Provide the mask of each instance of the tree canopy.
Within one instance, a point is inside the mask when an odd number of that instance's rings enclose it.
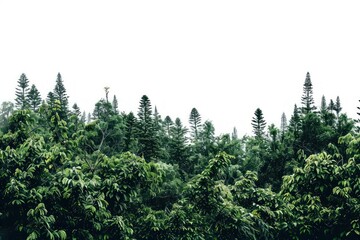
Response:
[[[239,136],[235,127],[232,133],[215,134],[215,126],[209,119],[201,123],[201,116],[194,106],[191,111],[189,119],[189,128],[177,117],[162,117],[157,108],[153,111],[150,99],[145,95],[140,98],[137,114],[118,111],[118,104],[115,94],[112,102],[108,100],[109,88],[105,88],[105,97],[95,102],[93,114],[86,120],[86,115],[76,103],[69,111],[67,94],[60,73],[54,91],[49,93],[45,102],[34,85],[28,90],[29,82],[24,73],[15,92],[16,103],[2,102],[0,110],[0,239],[175,239],[335,239],[360,239],[360,137],[356,121],[349,118],[342,110],[339,97],[328,106],[324,95],[318,113],[311,98],[312,86],[308,72],[304,86],[304,94],[301,98],[302,108],[295,105],[289,123],[284,112],[279,127],[272,123],[267,125],[261,109],[257,108],[253,118],[248,121],[253,125],[254,134],[249,136]]]

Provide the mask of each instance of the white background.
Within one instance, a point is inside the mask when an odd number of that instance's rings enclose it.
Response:
[[[314,90],[315,103],[319,106],[323,93],[329,101],[339,95],[345,112],[352,118],[356,118],[360,87],[360,3],[356,1],[211,1],[182,0],[178,1],[122,1],[64,0],[60,1],[42,0],[0,0],[0,102],[14,100],[17,81],[22,73],[26,74],[31,84],[35,84],[44,99],[54,87],[57,73],[61,72],[71,105],[76,102],[83,111],[92,112],[94,104],[101,98],[105,98],[104,87],[110,87],[110,99],[115,93],[118,99],[120,111],[133,111],[136,115],[141,96],[146,93],[163,118],[168,115],[174,120],[178,116],[186,126],[191,109],[195,106],[204,120],[212,120],[217,134],[232,132],[233,126],[237,127],[239,135],[251,134],[251,120],[257,107],[261,108],[268,123],[280,124],[281,115],[284,111],[289,121],[295,103],[299,105],[306,73],[310,72]]]

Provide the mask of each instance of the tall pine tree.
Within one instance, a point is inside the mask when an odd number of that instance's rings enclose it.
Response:
[[[201,126],[201,117],[199,113],[196,108],[193,108],[191,111],[189,119],[190,126],[192,138],[195,143],[198,140],[199,136],[199,130]]]
[[[265,132],[264,131],[266,126],[266,122],[264,119],[262,110],[259,108],[257,108],[254,114],[255,115],[252,119],[252,123],[251,124],[253,128],[253,131],[256,137],[260,138],[264,136]]]
[[[334,107],[334,109],[336,113],[337,118],[339,118],[339,115],[342,109],[340,100],[339,96],[337,96],[336,101]]]
[[[114,95],[113,98],[112,104],[113,110],[115,114],[119,114],[118,105],[118,101],[116,95]]]
[[[30,108],[34,111],[36,111],[38,110],[40,106],[42,101],[40,93],[34,84],[33,84],[28,94],[28,100]]]
[[[177,118],[176,117],[175,124],[171,126],[171,130],[170,147],[169,151],[170,155],[170,159],[173,164],[178,164],[181,170],[187,172],[188,174],[191,170],[191,166],[187,158],[187,147],[186,140],[187,142],[186,136],[187,130],[182,124],[181,119]]]
[[[53,92],[54,100],[58,100],[60,104],[59,116],[63,119],[65,119],[67,118],[68,110],[68,97],[66,93],[66,90],[63,83],[62,77],[60,73],[58,73],[56,81],[56,84]]]
[[[140,101],[140,104],[138,112],[138,116],[139,120],[137,125],[138,127],[137,131],[140,150],[139,149],[139,154],[145,158],[145,160],[149,161],[153,158],[157,157],[159,150],[159,143],[156,135],[154,119],[153,120],[152,108],[150,100],[146,95],[143,95]]]
[[[307,72],[305,81],[303,87],[303,94],[301,99],[303,107],[302,108],[302,112],[306,114],[307,113],[314,111],[316,108],[314,105],[313,92],[313,88],[309,72]]]
[[[18,81],[18,88],[17,86],[16,91],[15,95],[16,95],[15,101],[15,105],[17,109],[26,109],[29,107],[28,94],[30,90],[29,85],[29,81],[24,73],[22,73]]]

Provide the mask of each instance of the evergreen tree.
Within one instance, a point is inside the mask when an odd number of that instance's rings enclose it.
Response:
[[[106,122],[107,121],[111,118],[110,117],[114,115],[112,104],[103,99],[100,99],[95,105],[94,112],[93,110],[93,115],[94,119],[99,119]]]
[[[80,120],[82,123],[86,123],[86,113],[84,110],[83,112]]]
[[[143,95],[140,101],[140,104],[138,112],[138,116],[139,120],[138,125],[138,138],[139,142],[140,150],[139,154],[145,158],[148,161],[157,156],[159,148],[158,144],[158,140],[156,136],[155,126],[153,117],[152,112],[152,108],[150,100],[146,95]]]
[[[281,133],[283,136],[284,134],[287,129],[287,119],[285,114],[283,111],[281,118],[281,123],[280,127]]]
[[[360,123],[360,112],[355,113],[359,116],[359,118],[358,118],[354,120],[355,122],[355,123],[359,124]],[[355,130],[358,134],[360,131],[360,126],[358,125],[357,124]],[[360,110],[360,107],[357,107],[358,110]],[[360,103],[360,100],[358,100],[359,101]]]
[[[195,143],[198,140],[199,136],[199,129],[201,126],[201,117],[199,113],[196,108],[193,108],[191,111],[189,119],[190,126],[192,138]]]
[[[165,132],[167,136],[170,136],[170,129],[173,124],[174,124],[172,120],[169,116],[166,116],[164,120],[164,124]]]
[[[129,151],[133,153],[137,153],[138,151],[138,141],[136,137],[137,133],[137,120],[133,113],[134,112],[131,112],[125,116],[125,123],[126,127],[125,128],[124,151]]]
[[[72,109],[72,114],[73,114],[78,118],[80,118],[81,113],[80,109],[76,103],[74,103],[72,107],[73,111]]]
[[[231,139],[233,140],[237,140],[238,138],[238,134],[236,126],[235,128],[234,126],[233,131],[231,135]]]
[[[22,73],[18,81],[18,87],[16,88],[16,92],[15,105],[17,109],[27,109],[29,106],[28,96],[29,92],[29,81],[24,73]]]
[[[335,110],[335,105],[332,99],[331,99],[329,104],[328,109],[331,113]]]
[[[105,97],[107,104],[109,101],[108,96],[110,87],[104,87],[105,93]]]
[[[2,102],[0,110],[0,133],[1,135],[1,131],[5,131],[5,130],[8,126],[8,120],[12,113],[13,113],[14,109],[14,104],[11,102],[9,102],[5,101],[7,102]]]
[[[156,106],[155,105],[154,112],[154,122],[155,130],[157,133],[161,131],[162,125],[162,121],[161,116],[158,111]]]
[[[201,153],[204,156],[208,157],[212,157],[212,153],[214,155],[216,154],[215,143],[215,128],[212,122],[207,120],[208,121],[205,121],[201,128],[201,130],[199,133],[200,142],[199,143],[201,150],[200,154]]]
[[[113,110],[115,114],[119,114],[118,105],[118,101],[116,97],[116,95],[114,95],[113,98],[112,104]]]
[[[336,113],[337,118],[339,118],[339,115],[342,109],[339,96],[337,96],[336,101],[334,107],[334,109]]]
[[[327,126],[333,127],[335,118],[335,116],[332,112],[332,111],[334,108],[334,104],[332,100],[330,102],[329,106],[327,106],[327,103],[324,95],[323,94],[321,102],[320,115],[323,123]]]
[[[87,123],[90,123],[92,119],[90,112],[89,114],[88,112],[87,119]]]
[[[36,111],[38,110],[40,106],[42,101],[41,98],[40,93],[34,84],[33,84],[28,94],[28,100],[30,108],[34,111]]]
[[[319,151],[323,150],[324,147],[320,138],[322,131],[320,117],[316,114],[312,112],[311,112],[302,117],[302,132],[301,137],[302,149],[306,154],[307,156],[314,153],[318,153]]]
[[[53,92],[49,92],[47,96],[46,102],[48,105],[50,109],[54,106],[55,98]]]
[[[292,136],[292,145],[294,153],[297,154],[298,151],[301,147],[300,143],[300,139],[302,132],[302,123],[301,119],[300,110],[295,103],[293,113],[289,122],[289,125],[288,129]]]
[[[187,159],[187,149],[186,140],[187,142],[186,136],[187,130],[182,124],[181,120],[178,118],[176,118],[175,123],[171,128],[170,149],[170,160],[171,162],[179,165],[180,169],[188,173],[191,171],[191,166]]]
[[[61,118],[61,119],[65,119],[67,118],[68,108],[68,97],[66,93],[66,90],[63,83],[62,77],[60,73],[58,73],[55,87],[53,92],[54,100],[58,100],[60,104],[60,108],[59,115]]]
[[[327,110],[327,105],[325,96],[323,94],[321,101],[320,113],[322,114],[322,115],[326,113],[328,109]]]
[[[314,105],[313,92],[313,88],[309,72],[307,72],[305,82],[303,86],[303,90],[302,101],[302,106],[303,104],[302,111],[304,113],[308,113],[316,109],[316,108]]]
[[[264,119],[262,111],[260,108],[257,108],[254,114],[256,115],[252,118],[252,122],[251,124],[253,128],[253,131],[256,137],[260,138],[264,136],[265,133],[264,130],[266,126],[266,122]]]

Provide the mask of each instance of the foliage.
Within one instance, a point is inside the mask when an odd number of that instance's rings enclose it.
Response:
[[[40,94],[33,84],[28,94],[25,74],[21,78],[24,84],[18,87],[16,94],[20,96],[16,112],[11,102],[2,103],[0,111],[0,239],[7,239],[223,239],[360,239],[360,137],[355,128],[353,120],[343,113],[339,97],[328,105],[323,96],[320,111],[316,113],[312,97],[312,85],[308,74],[303,88],[302,108],[295,107],[288,125],[283,112],[280,129],[272,123],[267,127],[260,108],[255,111],[255,115],[251,122],[255,135],[239,137],[235,127],[232,134],[215,135],[215,126],[208,119],[202,124],[200,114],[193,107],[189,120],[189,130],[178,117],[173,121],[168,115],[163,120],[156,108],[153,113],[150,99],[145,95],[140,99],[138,114],[119,112],[116,96],[110,104],[108,97],[109,87],[105,88],[106,97],[95,104],[93,115],[86,123],[86,116],[75,103],[72,110],[68,111],[68,96],[59,73],[55,88],[40,106]]]

